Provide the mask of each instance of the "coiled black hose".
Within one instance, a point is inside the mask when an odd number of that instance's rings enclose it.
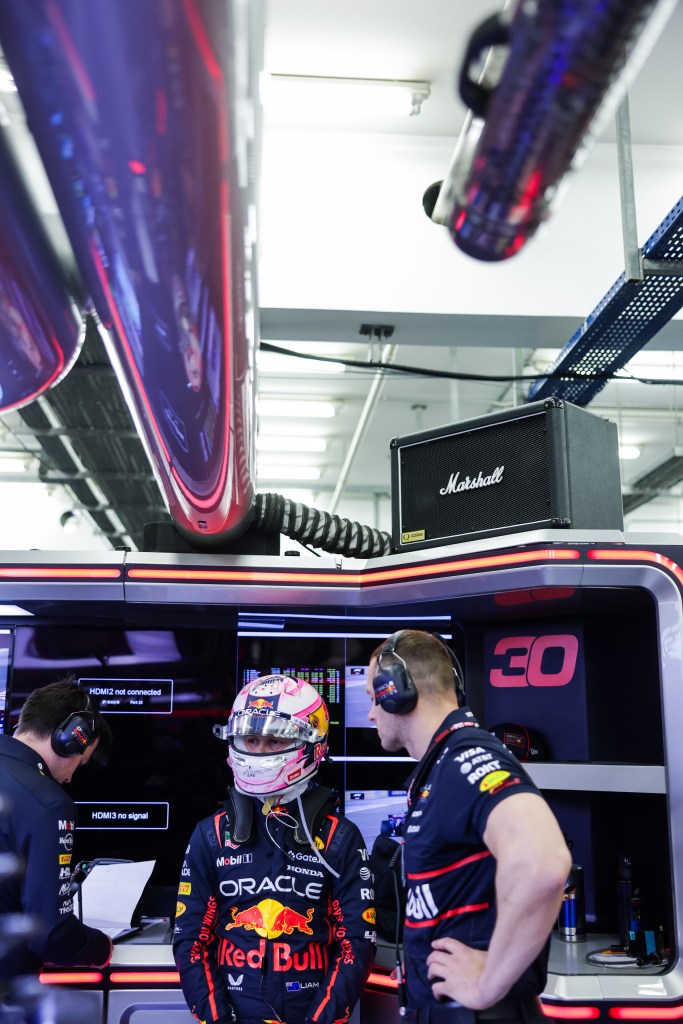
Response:
[[[279,532],[301,543],[329,552],[357,558],[371,558],[391,554],[391,536],[387,533],[329,513],[314,509],[275,493],[256,494],[251,528],[259,532]]]

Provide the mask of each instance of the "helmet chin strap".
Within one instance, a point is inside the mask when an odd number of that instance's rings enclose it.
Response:
[[[265,815],[269,814],[273,806],[279,803],[287,803],[296,798],[307,789],[312,776],[309,776],[285,789],[274,794],[265,795],[253,794],[257,799],[261,800],[263,804],[262,813]]]

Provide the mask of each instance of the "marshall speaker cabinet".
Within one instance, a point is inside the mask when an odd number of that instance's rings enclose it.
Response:
[[[394,439],[390,442],[392,474],[392,542],[394,551],[417,549],[524,530],[556,528],[623,530],[623,515],[616,425],[567,402],[552,398],[496,414]]]

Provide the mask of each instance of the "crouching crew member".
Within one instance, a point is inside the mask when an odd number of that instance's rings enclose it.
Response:
[[[235,780],[222,811],[200,822],[192,834],[182,870],[175,923],[174,952],[185,998],[196,1019],[205,1022],[249,1024],[264,1020],[300,1024],[339,1024],[348,1020],[367,980],[375,948],[375,915],[367,849],[357,826],[336,812],[332,791],[311,781],[326,753],[329,718],[326,706],[316,689],[306,682],[279,674],[254,679],[238,693],[226,727],[214,727],[214,733],[229,741],[228,762]]]

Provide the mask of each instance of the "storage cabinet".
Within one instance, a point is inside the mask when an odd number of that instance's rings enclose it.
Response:
[[[554,935],[550,970],[559,975],[614,974],[617,969],[586,962],[586,954],[619,943],[619,862],[625,856],[631,863],[632,886],[639,890],[642,929],[663,936],[669,948],[676,946],[669,826],[670,821],[661,692],[659,627],[656,603],[645,589],[634,589],[573,591],[545,602],[540,591],[531,618],[520,609],[486,622],[461,624],[468,660],[468,701],[487,728],[509,721],[533,730],[541,740],[545,758],[524,765],[549,802],[572,847],[573,861],[583,867],[587,934],[585,941],[569,945]],[[619,967],[620,976],[667,971],[669,964]]]

